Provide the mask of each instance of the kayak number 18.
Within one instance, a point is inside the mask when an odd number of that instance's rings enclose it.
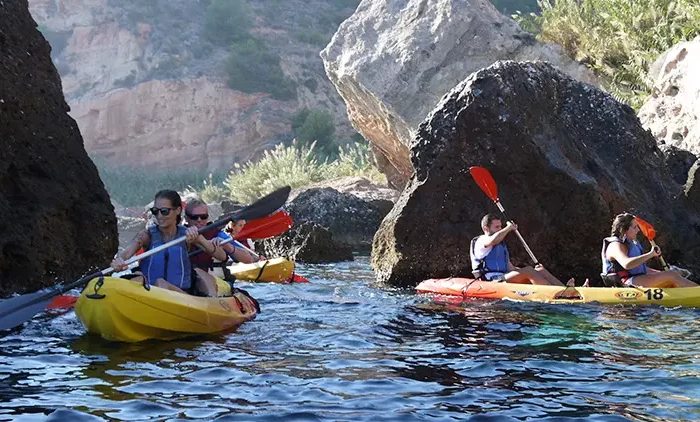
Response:
[[[647,295],[647,300],[659,300],[663,299],[664,295],[663,289],[648,289],[643,292]]]

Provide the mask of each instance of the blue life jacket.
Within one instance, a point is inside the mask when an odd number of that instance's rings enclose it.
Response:
[[[473,270],[482,272],[482,277],[488,273],[502,273],[504,274],[509,272],[509,262],[510,264],[509,252],[504,242],[501,242],[491,247],[491,249],[487,256],[482,259],[477,259],[474,252],[476,241],[482,236],[478,236],[471,240],[470,249],[470,256]]]
[[[628,249],[628,256],[632,258],[643,255],[643,250],[641,244],[638,242],[626,238],[624,242],[619,238],[614,236],[612,237],[608,237],[603,240],[603,245],[601,253],[602,263],[602,272],[605,274],[617,274],[624,277],[647,274],[647,268],[646,264],[641,264],[641,265],[629,270],[624,269],[617,261],[610,261],[606,256],[607,247],[612,243],[617,242],[624,243]]]
[[[164,250],[141,260],[139,267],[141,271],[151,285],[155,284],[158,278],[163,278],[171,284],[185,290],[189,289],[191,285],[192,267],[188,255],[185,242],[183,241]],[[150,244],[149,249],[165,244],[157,225],[153,225],[148,228],[150,236]],[[183,226],[178,225],[175,238],[184,237],[187,229]]]

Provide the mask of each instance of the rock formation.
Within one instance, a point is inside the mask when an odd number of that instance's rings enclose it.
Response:
[[[343,103],[326,77],[318,53],[321,47],[298,39],[300,35],[312,33],[319,37],[317,21],[325,17],[352,13],[348,7],[322,1],[311,2],[251,2],[254,35],[279,53],[284,74],[296,85],[297,100],[279,101],[264,93],[248,94],[230,89],[226,83],[229,46],[214,45],[204,35],[205,16],[208,2],[184,0],[115,1],[111,0],[31,0],[31,10],[53,47],[53,58],[62,76],[64,92],[85,140],[85,147],[91,155],[112,166],[144,167],[151,169],[178,166],[188,169],[228,170],[234,162],[244,162],[257,156],[262,150],[293,137],[289,118],[300,108],[317,108],[330,112],[335,118],[338,138],[352,136]],[[318,13],[311,17],[308,10]]]
[[[700,156],[700,84],[698,84],[698,74],[700,74],[700,36],[693,41],[679,43],[660,56],[651,68],[650,76],[654,82],[652,94],[639,112],[639,117],[643,125],[652,132],[662,146],[674,146]]]
[[[296,224],[284,235],[263,241],[258,249],[264,256],[273,257],[285,256],[299,263],[315,264],[353,260],[352,249],[346,244],[337,242],[329,229],[310,221]]]
[[[547,60],[577,80],[595,84],[594,75],[584,67],[568,59],[559,46],[538,42],[511,19],[499,13],[488,0],[364,0],[353,15],[343,22],[330,43],[321,53],[327,74],[346,103],[350,120],[354,126],[372,145],[381,168],[393,186],[401,188],[411,176],[414,169],[409,158],[409,147],[418,125],[441,97],[470,74],[499,60]]]
[[[92,269],[106,266],[117,249],[117,226],[113,208],[95,167],[83,148],[83,142],[76,123],[67,113],[69,109],[62,94],[60,78],[50,58],[50,47],[39,31],[28,10],[27,0],[0,2],[0,137],[3,143],[0,155],[0,211],[4,217],[0,223],[0,295],[30,291],[61,281],[72,281]]]
[[[641,126],[632,109],[615,101],[611,96],[590,85],[577,82],[547,63],[505,61],[476,72],[446,95],[420,126],[411,148],[411,160],[416,172],[389,215],[384,219],[373,243],[372,263],[380,280],[399,285],[411,285],[426,278],[470,274],[469,240],[480,233],[479,220],[486,212],[498,212],[494,205],[469,176],[469,166],[485,166],[497,182],[501,202],[538,258],[556,276],[564,280],[574,275],[580,283],[585,276],[599,282],[601,240],[608,234],[614,214],[630,210],[654,224],[666,260],[700,273],[700,212],[689,207],[680,199],[682,187],[674,181],[653,136]],[[514,265],[532,265],[531,261],[515,237],[511,235],[508,240]]]

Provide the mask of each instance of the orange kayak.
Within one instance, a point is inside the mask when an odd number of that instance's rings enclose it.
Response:
[[[561,304],[590,303],[636,305],[648,305],[652,304],[673,307],[673,306],[700,307],[700,287],[670,288],[654,288],[632,287],[615,288],[611,287],[572,287],[523,284],[475,280],[466,278],[450,278],[446,279],[430,279],[422,282],[415,288],[419,292],[466,298],[499,299]]]

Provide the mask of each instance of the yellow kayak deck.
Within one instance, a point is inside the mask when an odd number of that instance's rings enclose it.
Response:
[[[290,282],[290,278],[294,271],[295,266],[294,262],[286,258],[275,258],[267,260],[248,264],[240,263],[236,263],[232,264],[227,267],[230,273],[234,276],[236,280],[260,282],[270,282],[285,283]],[[223,277],[223,273],[220,268],[213,268],[212,274],[219,277]]]
[[[215,333],[232,329],[257,316],[255,300],[238,291],[232,297],[230,285],[222,280],[217,280],[221,297],[198,297],[152,286],[149,291],[140,283],[120,278],[102,277],[89,282],[76,303],[75,312],[89,333],[100,335],[107,340],[126,342],[137,342],[150,339],[170,340],[195,335]]]

